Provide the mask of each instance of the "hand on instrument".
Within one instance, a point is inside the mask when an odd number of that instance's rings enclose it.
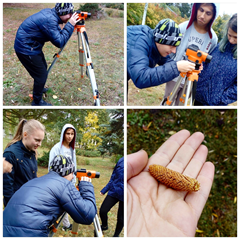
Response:
[[[189,72],[195,69],[195,65],[196,67],[195,63],[190,62],[187,60],[180,60],[182,61],[178,61],[177,64],[178,71],[181,72],[186,73],[184,72]]]
[[[187,237],[195,236],[195,233],[198,221],[208,197],[212,185],[214,174],[214,165],[209,162],[205,162],[208,152],[207,147],[201,144],[204,138],[203,133],[197,132],[191,135],[187,130],[182,130],[172,136],[158,149],[154,155],[149,160],[146,152],[143,150],[127,156],[127,176],[128,180],[127,184],[128,230],[128,237]],[[158,164],[193,178],[196,178],[200,184],[200,190],[196,192],[177,191],[160,184],[156,179],[152,177],[148,171],[149,165]]]
[[[81,177],[81,181],[84,181],[91,182],[91,178],[90,178],[83,176]]]
[[[77,25],[75,24],[80,21],[78,14],[78,13],[75,12],[70,19],[69,21],[73,26]]]

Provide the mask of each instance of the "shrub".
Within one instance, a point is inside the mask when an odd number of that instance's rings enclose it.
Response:
[[[38,160],[38,165],[44,167],[48,167],[49,157],[50,151],[46,152],[44,150],[43,155],[43,156],[39,158],[38,158],[37,162]]]
[[[114,155],[112,155],[110,159],[112,161],[110,162],[117,163],[119,159],[123,157],[122,155],[118,154]]]
[[[93,14],[95,11],[99,11],[102,9],[100,8],[99,7],[97,3],[85,3],[87,4],[80,5],[78,10],[80,10],[84,12],[89,12]]]
[[[101,153],[98,151],[92,151],[88,150],[76,149],[76,155],[78,155],[88,157],[97,157],[101,156]]]

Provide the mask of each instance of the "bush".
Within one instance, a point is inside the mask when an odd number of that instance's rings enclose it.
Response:
[[[107,3],[106,6],[106,8],[112,8],[122,10],[124,10],[124,3]]]
[[[123,157],[122,155],[118,154],[114,155],[112,155],[112,157],[110,159],[111,162],[116,163],[117,163],[119,159]]]
[[[98,151],[92,151],[88,150],[76,149],[76,155],[78,155],[88,157],[97,157],[101,156],[101,153]]]
[[[88,12],[93,14],[94,13],[96,12],[94,11],[99,11],[102,9],[100,8],[99,7],[97,3],[87,3],[83,5],[80,5],[78,10],[80,10],[84,12]]]
[[[38,165],[44,167],[48,167],[49,158],[50,150],[49,152],[45,152],[44,150],[43,155],[43,156],[39,158],[38,158],[37,162],[38,160]]]

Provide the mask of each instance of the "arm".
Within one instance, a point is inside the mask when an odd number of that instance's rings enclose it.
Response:
[[[15,173],[17,167],[16,164],[16,159],[15,155],[11,152],[4,152],[3,157],[5,157],[5,160],[12,164],[13,166],[11,173],[7,173],[3,174],[3,189],[4,203],[5,207],[11,198],[14,193],[14,189]]]
[[[79,184],[79,191],[75,188],[71,182],[68,183],[62,195],[62,198],[60,199],[60,203],[66,212],[70,214],[74,221],[81,224],[91,224],[97,212],[95,200],[94,190],[93,186],[90,182],[82,181]]]
[[[147,41],[143,38],[139,38],[138,43],[136,46],[132,46],[128,50],[127,69],[130,76],[136,87],[141,88],[145,88],[159,85],[164,83],[170,81],[179,75],[179,70],[178,72],[176,61],[169,61],[165,63],[165,60],[162,60],[162,66],[154,67],[150,67],[149,60],[149,55],[152,48]]]
[[[236,101],[237,101],[237,77],[236,77],[234,82],[229,88],[225,89],[222,95],[221,102],[223,103],[220,105],[227,105]]]

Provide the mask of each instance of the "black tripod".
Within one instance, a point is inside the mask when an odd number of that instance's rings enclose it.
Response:
[[[81,68],[81,76],[83,79],[83,74],[84,60],[84,56],[86,62],[87,74],[90,79],[91,83],[93,96],[94,100],[94,105],[96,106],[100,106],[99,92],[97,86],[94,72],[93,68],[93,64],[91,58],[89,46],[88,39],[85,26],[85,20],[89,15],[90,17],[91,13],[77,11],[80,20],[75,26],[74,31],[77,30],[78,40],[79,61],[79,64]],[[49,68],[48,69],[48,74],[49,74],[52,68],[60,56],[62,52],[67,44],[67,41],[66,43],[59,51],[59,52],[54,55],[54,59]]]

